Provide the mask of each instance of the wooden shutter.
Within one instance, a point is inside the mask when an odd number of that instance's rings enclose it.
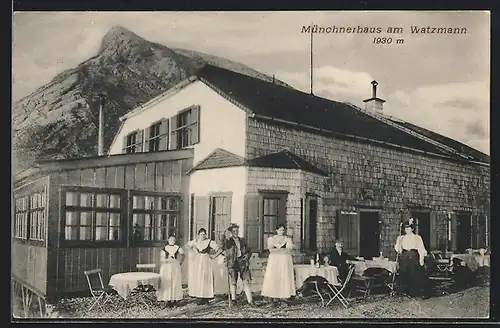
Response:
[[[144,131],[144,140],[145,138],[144,147],[144,152],[149,152],[150,132],[151,128],[151,127],[147,127]]]
[[[136,142],[136,152],[142,152],[143,150],[144,131],[145,130],[139,130],[137,131]]]
[[[190,128],[190,145],[192,145],[196,144],[200,142],[200,106],[195,106],[191,109],[191,113],[190,117],[191,121]]]
[[[122,151],[124,153],[126,153],[127,147],[127,137],[129,136],[125,135],[123,138]]]
[[[452,213],[451,216],[451,250],[454,251],[457,249],[457,215],[454,213]]]
[[[470,247],[474,249],[478,249],[479,248],[478,243],[478,231],[479,233],[478,226],[478,215],[474,214],[472,214],[471,217],[471,243]]]
[[[487,246],[486,237],[487,239],[486,233],[487,229],[486,228],[487,221],[486,223],[486,216],[481,214],[477,216],[477,248],[486,248]]]
[[[262,239],[263,238],[262,227],[262,197],[258,195],[246,195],[245,198],[244,214],[245,216],[245,233],[248,245],[251,250],[258,251],[262,251],[264,247]]]
[[[356,212],[344,211],[346,212],[338,210],[337,226],[338,230],[337,235],[337,239],[344,241],[344,248],[347,253],[353,255],[358,254],[359,250],[359,217]]]
[[[401,221],[398,227],[400,236],[402,234],[403,234],[404,229],[403,229],[402,225],[407,222],[408,222],[411,217],[411,214],[409,210],[407,209],[403,209],[401,213]]]
[[[161,120],[160,129],[160,136],[159,147],[159,151],[163,151],[168,149],[169,139],[169,120],[164,118]]]
[[[284,224],[286,227],[286,207],[287,195],[281,195],[279,199],[279,203],[278,222],[276,223],[280,224]]]
[[[430,214],[430,241],[429,246],[430,244],[430,250],[438,250],[439,248],[439,241],[438,220],[438,213],[434,211],[433,210]]]
[[[177,120],[178,118],[176,114],[175,116],[171,117],[170,120],[170,124],[172,132],[171,131],[170,138],[170,145],[169,149],[173,150],[177,149],[178,145],[177,144],[177,134],[178,132],[176,131],[177,127]]]
[[[194,227],[193,236],[196,237],[198,233],[199,229],[204,228],[209,232],[209,225],[208,227],[210,213],[209,210],[209,196],[195,196],[194,209],[195,207],[194,223]]]

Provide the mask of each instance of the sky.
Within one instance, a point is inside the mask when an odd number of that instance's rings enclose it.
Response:
[[[448,136],[489,154],[490,150],[490,111],[489,107],[490,77],[490,14],[484,11],[468,12],[386,12],[338,11],[334,12],[48,12],[18,12],[13,15],[13,100],[24,97],[48,82],[58,73],[76,66],[97,53],[102,38],[111,27],[120,25],[149,40],[173,47],[195,50],[237,61],[281,80],[302,91],[310,92],[310,33],[302,33],[302,26],[316,25],[324,27],[381,27],[381,34],[335,33],[315,33],[313,41],[313,91],[315,95],[339,101],[347,101],[363,107],[363,99],[371,97],[371,80],[379,81],[377,95],[387,101],[383,109],[386,114],[405,120]],[[412,26],[423,27],[467,28],[467,34],[415,34],[411,32]],[[392,44],[374,44],[375,37],[392,37]],[[387,34],[388,27],[403,27],[402,34]]]

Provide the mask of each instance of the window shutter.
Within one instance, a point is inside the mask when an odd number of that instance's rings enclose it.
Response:
[[[142,152],[143,150],[144,131],[145,130],[139,130],[137,131],[136,142],[136,152]]]
[[[177,134],[178,132],[176,131],[177,127],[177,121],[178,117],[176,116],[174,116],[170,118],[170,124],[172,132],[171,131],[170,140],[170,145],[169,149],[172,150],[174,150],[178,148],[177,141]]]
[[[190,144],[192,145],[196,144],[200,142],[200,106],[194,106],[191,111],[191,116],[190,114],[191,121],[190,132],[190,139],[191,137]]]
[[[352,254],[358,254],[359,238],[358,239],[359,225],[358,223],[359,219],[357,213],[351,212],[344,212],[339,210],[338,214],[337,223],[338,230],[337,235],[337,239],[344,241],[344,248],[347,253]]]
[[[123,153],[126,153],[127,143],[127,135],[123,137],[123,142],[122,147]]]
[[[251,250],[258,251],[263,251],[263,244],[262,240],[263,236],[262,229],[262,197],[257,195],[245,195],[245,205],[244,209],[245,221],[246,225],[244,229],[248,245]]]
[[[439,240],[438,225],[437,223],[438,219],[438,213],[434,211],[433,210],[430,214],[430,250],[435,250],[439,249]]]
[[[478,225],[478,215],[472,214],[471,217],[471,248],[475,249],[479,248],[478,245],[478,232],[479,234]]]
[[[409,210],[407,209],[403,209],[401,215],[401,219],[400,226],[397,228],[400,230],[399,233],[400,235],[403,234],[404,230],[403,225],[404,223],[408,222],[411,217],[411,214]]]
[[[286,205],[287,197],[285,194],[284,196],[280,196],[279,204],[278,223],[279,224],[284,224],[286,227]]]
[[[478,229],[477,237],[478,235],[477,244],[477,248],[486,248],[487,246],[486,237],[487,239],[486,232],[487,231],[486,226],[487,222],[486,221],[486,216],[481,214],[477,216],[477,231]]]
[[[198,234],[199,229],[204,228],[208,231],[206,232],[209,233],[209,229],[208,225],[209,221],[209,196],[195,196],[195,208],[194,223],[195,231],[193,231],[193,235],[195,239]]]
[[[160,130],[160,134],[159,151],[163,151],[168,149],[169,135],[169,120],[164,118],[161,121]]]
[[[452,251],[456,251],[457,247],[457,217],[455,213],[452,213],[451,216],[451,249]]]
[[[147,127],[144,131],[144,140],[145,138],[144,147],[144,152],[149,152],[149,145],[150,139],[149,141],[150,135],[150,131],[151,127]]]

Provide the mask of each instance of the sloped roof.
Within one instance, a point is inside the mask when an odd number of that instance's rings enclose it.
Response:
[[[242,157],[221,148],[217,148],[211,153],[192,168],[189,172],[190,173],[197,170],[203,170],[221,168],[244,166],[270,168],[295,169],[302,170],[324,176],[328,176],[328,173],[320,169],[306,160],[288,150],[284,150],[248,160],[246,160]]]
[[[427,137],[437,141],[445,145],[454,149],[458,150],[463,153],[473,157],[478,160],[485,163],[490,163],[490,157],[487,155],[481,152],[455,140],[437,133],[410,123],[397,120],[390,120],[395,123],[403,126]]]
[[[202,69],[197,72],[197,76],[208,85],[221,94],[238,105],[258,116],[277,119],[298,124],[298,128],[306,126],[313,127],[324,131],[347,136],[353,136],[405,147],[435,154],[447,156],[455,156],[441,147],[401,130],[367,114],[362,111],[355,109],[352,105],[319,97],[296,90],[260,80],[249,76],[206,64]],[[455,142],[446,141],[437,134],[425,132],[426,136],[438,142],[444,142],[458,152],[465,151]],[[484,162],[484,156],[489,157],[475,150],[467,152],[477,161]],[[422,130],[417,133],[424,133]]]
[[[251,167],[277,168],[290,169],[296,169],[306,171],[327,177],[328,173],[322,170],[301,157],[295,154],[288,150],[282,150],[282,151],[266,155],[252,159],[248,160],[246,164]]]
[[[244,158],[221,148],[217,148],[211,153],[192,168],[191,172],[195,170],[199,170],[219,168],[225,168],[229,167],[242,166],[245,162]]]

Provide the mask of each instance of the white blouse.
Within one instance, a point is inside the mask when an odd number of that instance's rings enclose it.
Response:
[[[394,248],[399,254],[404,250],[410,250],[414,249],[418,251],[420,258],[425,258],[427,255],[427,250],[426,250],[421,236],[411,233],[413,234],[408,234],[400,236],[397,239]]]
[[[202,241],[200,240],[192,240],[190,241],[185,245],[189,248],[193,250],[203,251],[205,249],[210,245],[210,248],[215,251],[216,251],[220,248],[219,247],[215,241],[208,239],[206,239]]]
[[[170,258],[174,258],[175,253],[178,252],[179,254],[183,254],[184,253],[181,247],[177,245],[167,245],[164,247],[167,252],[168,252]]]
[[[268,249],[279,248],[280,248],[284,245],[286,245],[285,248],[289,249],[293,249],[293,242],[290,237],[285,236],[281,236],[276,235],[269,237],[267,242],[268,248]]]

